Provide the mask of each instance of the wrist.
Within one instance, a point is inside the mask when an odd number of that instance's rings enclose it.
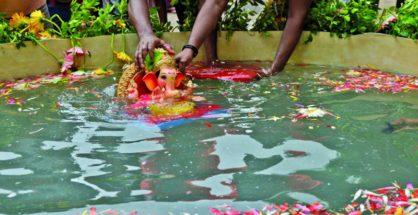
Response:
[[[193,57],[196,57],[197,56],[199,52],[197,47],[193,45],[189,44],[185,45],[184,45],[182,49],[182,51],[186,51],[192,53]]]
[[[279,53],[276,57],[272,64],[271,68],[277,70],[282,70],[284,67],[287,61],[288,57],[284,56],[283,55]]]
[[[138,34],[139,38],[148,37],[155,37],[154,33],[152,31],[150,32],[146,31],[148,32],[138,32]]]
[[[280,72],[282,69],[283,71],[284,65],[285,64],[275,62],[271,65],[270,69],[273,73]]]
[[[190,56],[194,57],[194,53],[191,49],[187,48],[185,49],[183,49],[182,52]]]

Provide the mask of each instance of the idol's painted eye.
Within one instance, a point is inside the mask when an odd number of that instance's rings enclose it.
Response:
[[[167,78],[166,75],[162,75],[160,78],[164,80],[168,79]]]

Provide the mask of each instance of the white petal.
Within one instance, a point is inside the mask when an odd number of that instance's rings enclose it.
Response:
[[[359,189],[355,194],[353,199],[352,202],[356,201],[361,195],[362,195],[363,191],[362,189]]]

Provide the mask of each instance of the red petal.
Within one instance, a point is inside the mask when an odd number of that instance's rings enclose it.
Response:
[[[175,80],[175,86],[176,88],[180,86],[182,82],[185,78],[185,77],[183,73],[178,73]]]
[[[143,78],[143,80],[147,88],[152,91],[158,86],[157,78],[155,74],[153,73],[150,73],[146,74]]]
[[[198,65],[192,66],[187,68],[187,74],[197,79],[214,79],[227,81],[240,82],[250,82],[258,78],[258,74],[261,70],[261,68],[248,65],[244,65],[236,64],[238,65],[230,64],[225,65],[207,66]]]
[[[95,207],[91,207],[90,210],[90,211],[89,215],[96,215],[96,208]]]
[[[215,208],[210,208],[210,210],[211,214],[216,215],[223,215],[224,213],[219,210]]]

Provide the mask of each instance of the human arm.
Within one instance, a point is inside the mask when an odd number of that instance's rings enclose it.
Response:
[[[139,38],[140,38],[135,55],[135,60],[137,65],[144,68],[144,60],[148,52],[152,58],[153,56],[153,50],[158,47],[164,48],[166,50],[170,53],[175,54],[171,46],[163,40],[156,37],[152,29],[149,17],[149,7],[147,1],[143,0],[129,0],[129,16],[132,23],[136,29]]]
[[[265,71],[263,75],[270,76],[268,75],[273,75],[283,70],[287,62],[291,56],[299,40],[303,30],[304,21],[307,14],[309,10],[312,0],[289,0],[289,9],[287,21],[285,28],[283,32],[279,47],[274,60],[270,68]]]
[[[226,0],[206,0],[201,9],[196,19],[193,29],[189,38],[188,44],[198,48],[202,45],[204,41],[208,38],[211,33],[216,27],[217,23],[223,12],[225,8],[228,1]],[[182,70],[192,61],[193,57],[193,53],[192,49],[186,48],[176,56],[176,61],[180,69]]]

